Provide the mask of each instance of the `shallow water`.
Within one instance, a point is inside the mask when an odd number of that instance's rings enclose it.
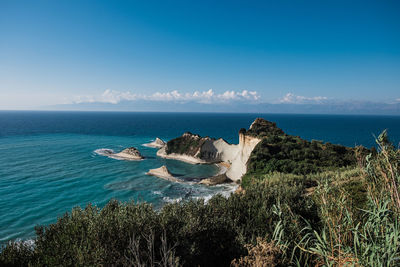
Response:
[[[157,149],[141,146],[157,137],[167,140],[178,136],[187,131],[215,137],[221,137],[232,143],[238,143],[238,132],[240,128],[247,128],[256,117],[262,117],[274,121],[287,133],[297,135],[310,140],[315,139],[351,146],[362,144],[369,147],[374,144],[373,134],[378,134],[387,127],[390,135],[396,143],[400,138],[400,117],[358,116],[227,114],[196,114],[152,113],[50,112],[12,112],[2,111],[0,115],[0,244],[12,239],[30,239],[34,234],[34,226],[38,224],[47,224],[51,223],[75,206],[85,207],[89,202],[102,207],[112,198],[124,201],[134,200],[151,202],[157,209],[166,203],[191,198],[208,198],[217,193],[230,194],[235,188],[231,185],[211,187],[189,183],[174,183],[144,174],[150,169],[166,165],[172,173],[182,179],[189,181],[195,178],[211,176],[219,169],[214,165],[195,165],[156,157]],[[141,161],[130,161],[118,160],[97,154],[98,149],[110,149],[116,152],[131,146],[137,147],[146,159]]]

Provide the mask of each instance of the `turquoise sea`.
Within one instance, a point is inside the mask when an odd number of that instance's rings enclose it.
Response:
[[[373,134],[377,135],[386,127],[392,140],[397,146],[400,139],[400,117],[390,116],[299,115],[269,114],[231,114],[185,113],[57,112],[0,111],[0,243],[15,239],[28,239],[34,236],[34,225],[51,223],[75,206],[85,207],[89,202],[102,207],[112,198],[124,201],[134,200],[150,202],[157,208],[168,202],[200,197],[208,199],[217,192],[228,195],[235,189],[233,185],[210,187],[190,183],[191,180],[209,176],[217,172],[217,167],[213,165],[193,165],[173,160],[167,160],[156,157],[156,149],[142,146],[158,137],[167,141],[187,131],[217,138],[221,137],[232,143],[238,143],[238,132],[240,128],[247,128],[255,118],[260,117],[276,122],[285,132],[310,140],[315,139],[349,146],[362,145],[369,147],[374,145]],[[136,146],[147,159],[140,161],[127,161],[111,159],[97,154],[98,149],[111,149],[117,152],[129,146]],[[174,174],[189,182],[180,184],[169,182],[144,174],[150,169],[165,165]]]

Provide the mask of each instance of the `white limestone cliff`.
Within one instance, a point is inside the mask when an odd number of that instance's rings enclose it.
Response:
[[[241,179],[243,175],[247,172],[247,162],[251,154],[255,147],[261,140],[261,139],[254,137],[245,135],[241,133],[239,135],[239,143],[237,146],[237,152],[234,157],[231,161],[231,167],[226,171],[226,176],[233,181],[237,181]]]
[[[239,135],[239,144],[230,144],[221,138],[216,140],[206,137],[201,139],[202,145],[198,147],[196,151],[192,151],[192,155],[173,153],[167,153],[168,143],[157,152],[157,156],[184,161],[193,164],[202,164],[223,162],[228,164],[229,166],[226,170],[225,176],[234,182],[240,180],[247,170],[247,162],[254,148],[261,140],[260,138],[254,137],[241,132]],[[199,140],[199,135],[190,135],[190,133],[186,133],[181,137],[190,138],[194,140]]]

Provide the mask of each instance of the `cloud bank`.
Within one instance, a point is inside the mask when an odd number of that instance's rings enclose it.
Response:
[[[327,101],[329,99],[326,97],[322,96],[308,97],[296,95],[292,93],[287,93],[285,96],[280,99],[279,98],[279,103],[284,104],[321,104]]]
[[[268,101],[261,98],[259,94],[255,91],[244,90],[240,91],[226,91],[222,93],[218,93],[212,90],[184,93],[177,90],[166,92],[158,92],[150,94],[137,94],[127,91],[126,92],[111,90],[109,89],[98,95],[79,96],[72,98],[66,103],[61,105],[47,106],[41,109],[50,110],[68,110],[91,111],[131,111],[154,112],[224,112],[247,113],[286,113],[309,114],[359,114],[392,115],[400,115],[400,98],[395,98],[389,102],[377,102],[365,101],[354,99],[344,100],[329,98],[325,96],[305,96],[288,93],[277,99]]]
[[[85,103],[104,103],[117,104],[123,101],[145,100],[150,101],[173,102],[194,102],[206,104],[221,103],[236,101],[257,102],[260,98],[259,94],[255,91],[250,91],[246,90],[240,91],[226,91],[220,94],[216,93],[211,89],[207,91],[196,91],[192,93],[182,93],[177,90],[163,93],[157,92],[149,95],[141,94],[136,94],[128,91],[124,92],[108,89],[98,96],[75,96],[72,102],[76,104]]]

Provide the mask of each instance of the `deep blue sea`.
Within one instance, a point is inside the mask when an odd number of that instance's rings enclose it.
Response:
[[[232,143],[238,143],[238,132],[240,128],[248,128],[255,118],[261,117],[274,122],[286,132],[309,140],[313,139],[350,146],[361,145],[369,147],[374,146],[374,136],[387,128],[392,141],[397,145],[400,140],[400,117],[388,116],[299,115],[267,114],[220,114],[198,113],[147,113],[93,112],[50,112],[0,111],[0,244],[12,239],[28,239],[34,236],[34,225],[51,223],[75,206],[84,207],[90,202],[101,207],[113,198],[123,201],[133,200],[150,202],[157,208],[168,202],[192,198],[210,198],[213,194],[220,193],[227,195],[233,190],[233,186],[223,186],[209,187],[187,183],[177,184],[144,174],[148,170],[165,164],[172,173],[186,179],[206,177],[217,172],[217,167],[213,165],[193,165],[173,160],[167,160],[156,157],[156,149],[142,146],[158,137],[166,141],[178,136],[187,131],[205,136],[220,137]],[[111,149],[117,152],[129,146],[137,147],[146,158],[142,161],[126,161],[113,159],[99,155],[95,151],[99,149]]]

